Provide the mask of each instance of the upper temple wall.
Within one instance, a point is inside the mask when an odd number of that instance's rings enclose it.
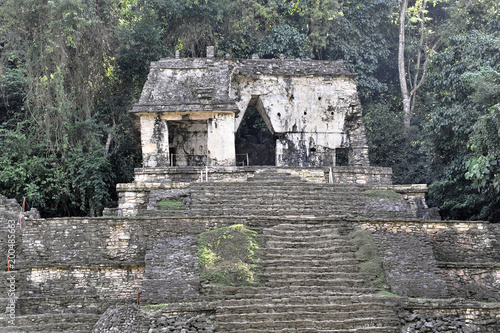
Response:
[[[310,79],[316,76],[318,79],[312,81],[325,81],[327,86],[332,86],[326,82],[335,77],[351,78],[348,84],[339,85],[340,90],[346,89],[351,90],[350,94],[355,94],[357,99],[355,75],[346,69],[342,61],[285,60],[267,59],[252,60],[234,59],[192,58],[179,59],[169,58],[151,63],[150,72],[139,101],[133,108],[132,113],[149,112],[175,111],[220,110],[238,110],[237,105],[241,106],[241,98],[246,98],[245,92],[239,93],[234,84],[235,80],[244,85],[246,79],[254,82],[259,80],[272,81],[270,86],[275,86],[286,77],[306,77]],[[246,92],[252,95],[267,94],[272,94],[272,90],[266,89],[266,84],[254,86],[255,90]]]

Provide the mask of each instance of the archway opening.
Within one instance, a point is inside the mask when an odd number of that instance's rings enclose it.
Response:
[[[276,141],[278,137],[272,134],[258,110],[255,106],[249,106],[246,111],[244,116],[236,133],[235,142],[236,160],[238,165],[275,165],[276,145]]]

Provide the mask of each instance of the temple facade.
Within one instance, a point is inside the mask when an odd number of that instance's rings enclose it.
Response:
[[[356,74],[349,72],[341,61],[290,60],[286,59],[225,59],[213,57],[213,49],[208,48],[207,58],[174,58],[162,59],[151,64],[150,72],[139,101],[131,110],[140,128],[141,143],[144,168],[152,168],[176,166],[223,166],[248,165],[248,159],[238,157],[235,148],[235,135],[248,108],[254,105],[275,139],[275,166],[311,167],[335,166],[339,150],[348,154],[348,166],[369,166],[368,153],[360,103],[357,91]]]

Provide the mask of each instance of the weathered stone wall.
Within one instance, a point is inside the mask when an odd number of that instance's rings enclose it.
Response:
[[[475,223],[463,222],[452,228],[438,229],[440,228],[433,228],[429,230],[429,234],[431,241],[434,245],[434,250],[438,261],[445,262],[464,262],[479,263],[500,261],[500,226],[497,224],[491,224],[479,222]]]
[[[139,168],[135,169],[135,174],[134,183],[140,184],[145,183],[189,182],[199,181],[203,175],[203,181],[206,181],[205,173],[208,173],[208,180],[217,182],[222,181],[245,181],[256,172],[267,169],[265,166],[235,167],[220,167],[198,167],[184,168],[180,167],[166,168]],[[289,173],[295,176],[300,176],[302,180],[314,183],[329,183],[330,169],[333,183],[368,185],[376,185],[385,186],[392,185],[392,169],[381,167],[334,167],[330,168],[320,167],[301,168],[287,167],[276,168],[277,172]],[[427,189],[426,184],[417,186],[412,185],[402,186],[398,185],[394,189],[401,193],[422,193],[426,193]],[[119,190],[122,185],[118,184]]]
[[[199,286],[200,284],[198,268],[197,245],[197,237],[193,236],[177,236],[173,237],[161,238],[156,239],[151,249],[149,249],[145,256],[145,265],[146,267],[141,292],[142,296],[141,299],[144,304],[160,304],[162,303],[196,301],[200,296]]]
[[[19,284],[18,314],[52,313],[61,311],[70,312],[77,312],[83,309],[88,312],[100,314],[110,306],[116,304],[134,304],[139,296],[141,304],[170,302],[188,298],[195,299],[198,294],[198,281],[196,247],[196,235],[210,227],[211,221],[170,220],[112,219],[96,218],[92,219],[78,218],[27,220],[22,230],[22,242],[20,246],[22,255],[20,268],[23,279]]]
[[[500,305],[496,304],[484,304],[473,302],[465,302],[452,299],[448,300],[407,299],[402,301],[398,305],[400,309],[399,315],[403,328],[402,333],[444,332],[463,333],[479,332],[484,333],[495,333],[500,331]]]
[[[347,130],[362,127],[361,117],[348,118],[358,123],[345,128],[346,118],[353,114],[361,113],[356,87],[356,82],[353,76],[332,76],[321,75],[297,76],[296,72],[291,75],[270,75],[262,73],[257,78],[236,75],[232,82],[232,95],[240,111],[235,123],[235,130],[237,130],[248,105],[258,96],[255,103],[268,127],[271,133],[282,136],[276,143],[276,166],[314,166],[335,165],[334,153],[336,148],[351,147]],[[350,164],[367,166],[367,155],[356,159],[352,159]],[[300,63],[288,62],[283,62],[281,66],[300,67]],[[353,143],[362,133],[354,134],[354,130],[351,134]],[[361,145],[366,146],[366,142],[362,140],[356,143],[355,150]]]
[[[175,332],[179,333],[198,332],[205,332],[209,333],[215,331],[214,322],[215,320],[214,309],[212,305],[200,303],[185,303],[177,305],[167,305],[156,308],[146,309],[130,305],[113,307],[108,309],[94,327],[93,333],[146,333]]]
[[[118,210],[110,212],[118,216],[138,216],[140,211],[146,209],[156,209],[158,200],[189,196],[189,183],[144,183],[140,184],[132,183],[130,184],[117,184],[117,189],[119,201]]]
[[[199,233],[218,227],[241,223],[257,231],[291,221],[288,217],[228,217],[185,217],[156,219],[146,218],[83,218],[29,219],[23,222],[23,229],[15,231],[18,242],[15,253],[21,256],[19,269],[16,273],[20,297],[17,303],[18,314],[56,313],[61,311],[79,313],[82,309],[95,315],[116,304],[136,304],[138,292],[141,303],[177,302],[187,299],[196,301],[202,292],[197,274],[196,237]],[[500,300],[500,278],[498,242],[498,226],[483,222],[400,220],[342,220],[326,217],[302,217],[299,222],[313,225],[335,224],[347,232],[355,227],[360,227],[375,234],[381,250],[389,283],[396,293],[412,296],[441,297],[458,297],[492,302]],[[446,304],[441,301],[431,301],[422,305],[412,303],[402,307],[408,311],[402,318],[410,332],[426,332],[421,328],[428,324],[443,330],[453,330],[453,325],[458,327],[456,332],[495,332],[498,327],[499,309],[493,305]],[[210,307],[175,312],[174,307],[160,315],[144,316],[144,326],[154,330],[175,330],[211,331]],[[149,183],[136,185],[151,192],[157,191],[153,196],[157,202],[172,190],[182,194],[187,185],[178,183]],[[14,205],[10,217],[21,207]],[[416,312],[420,317],[410,316]]]
[[[487,222],[463,221],[402,221],[396,222],[383,221],[361,222],[360,227],[379,235],[381,251],[386,251],[386,259],[397,264],[398,256],[406,257],[406,253],[417,254],[421,253],[425,243],[425,265],[435,260],[440,278],[446,282],[447,292],[450,297],[459,297],[481,301],[500,300],[498,290],[500,279],[498,264],[498,226]],[[423,266],[415,263],[412,269],[391,265],[392,272],[388,272],[389,275],[401,276],[403,281],[412,281],[413,270]],[[403,288],[409,295],[413,293],[411,284]],[[420,245],[414,240],[418,238],[425,242]],[[413,296],[424,296],[415,292]],[[432,253],[429,252],[429,245],[432,249]],[[434,265],[433,271],[435,275],[436,270]]]
[[[177,259],[179,267],[194,264],[194,239],[187,237],[184,242],[181,237],[193,236],[213,228],[238,223],[242,223],[258,230],[266,226],[282,223],[284,218],[247,217],[243,218],[230,217],[208,218],[185,217],[181,218],[150,219],[104,218],[87,219],[83,218],[43,220],[28,220],[23,230],[22,244],[25,261],[30,263],[29,281],[32,287],[42,294],[51,290],[63,293],[66,284],[94,292],[110,290],[122,282],[124,288],[114,296],[133,298],[146,265],[146,255],[158,247],[158,242],[167,242],[170,238],[172,246],[177,241],[188,257],[181,256]],[[436,289],[447,290],[441,282],[445,280],[452,296],[470,297],[482,300],[498,299],[498,266],[484,261],[482,267],[470,260],[457,261],[455,266],[440,264],[438,252],[444,247],[453,247],[453,244],[443,244],[432,235],[437,232],[474,230],[476,237],[469,242],[483,243],[476,253],[470,251],[471,258],[484,256],[494,258],[496,254],[495,242],[484,244],[490,236],[487,222],[411,221],[352,221],[351,223],[376,234],[381,246],[380,250],[387,262],[388,274],[394,274],[393,284],[401,295],[436,297],[439,293]],[[328,222],[328,218],[307,219]],[[106,280],[107,285],[101,283],[100,279]],[[67,280],[80,278],[79,282]],[[429,293],[424,290],[427,283]],[[91,283],[87,279],[96,279]]]
[[[443,298],[447,297],[448,293],[446,283],[440,273],[429,241],[424,235],[399,233],[378,232],[374,235],[379,253],[382,258],[386,279],[393,293],[403,296],[414,297]]]
[[[473,263],[468,262],[464,263],[441,263],[439,266],[441,274],[447,283],[448,287],[448,293],[450,297],[459,297],[487,302],[498,302],[500,299],[500,263],[496,262],[490,263]]]

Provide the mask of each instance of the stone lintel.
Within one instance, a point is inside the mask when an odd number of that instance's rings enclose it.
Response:
[[[152,113],[175,112],[183,112],[187,113],[192,112],[218,112],[235,113],[239,111],[235,103],[228,102],[227,103],[215,104],[171,104],[167,105],[161,104],[156,105],[152,104],[144,104],[136,105],[129,111],[131,114]]]

